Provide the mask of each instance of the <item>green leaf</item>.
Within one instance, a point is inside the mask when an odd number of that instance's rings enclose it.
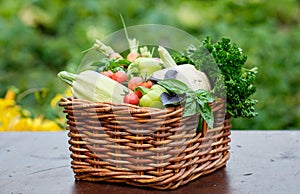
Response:
[[[137,86],[136,88],[135,86],[134,92],[138,91],[139,89],[141,91],[142,95],[144,95],[148,93],[150,89],[142,86]]]
[[[197,97],[197,102],[202,106],[204,106],[204,104],[209,102],[213,102],[215,99],[208,91],[201,89],[200,89],[195,92]]]
[[[196,93],[197,99],[196,99],[198,104],[200,105],[200,113],[202,117],[207,123],[210,128],[213,128],[213,124],[214,120],[213,113],[211,107],[209,106],[209,102],[213,102],[214,100],[214,99],[210,93],[205,90],[197,90]]]
[[[191,116],[197,113],[198,111],[199,113],[200,108],[199,103],[198,105],[197,100],[191,97],[188,97],[186,100],[183,116],[183,117],[190,116]]]
[[[106,71],[111,70],[112,72],[116,72],[121,70],[124,71],[124,67],[128,67],[131,62],[126,59],[119,59],[121,58],[114,59],[116,58],[112,59],[104,58],[103,60],[97,61],[92,64],[92,66],[96,66],[99,71]]]
[[[214,120],[213,112],[211,108],[208,103],[205,103],[204,106],[200,106],[200,113],[202,117],[206,122],[208,124],[209,128],[213,128]]]
[[[165,79],[158,82],[159,86],[160,85],[170,92],[177,94],[183,94],[190,90],[188,86],[185,83],[175,79]]]
[[[205,120],[210,128],[213,128],[213,124],[214,120],[213,113],[208,103],[213,102],[214,98],[212,96],[208,91],[201,89],[194,91],[188,88],[188,86],[184,83],[178,80],[174,79],[167,79],[160,81],[157,83],[169,91],[176,94],[186,94],[186,98],[185,107],[183,115],[184,117],[193,115],[197,113],[200,113],[201,117]]]

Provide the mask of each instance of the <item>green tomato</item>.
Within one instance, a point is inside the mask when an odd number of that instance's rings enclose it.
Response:
[[[150,107],[159,108],[163,108],[163,105],[161,101],[159,100],[152,100],[149,96],[145,95],[140,99],[139,104],[139,106],[144,107]]]
[[[145,95],[150,97],[152,101],[160,101],[160,95],[164,92],[155,90],[151,90]]]
[[[161,101],[152,101],[150,105],[150,107],[159,108],[163,108],[164,107]]]
[[[139,105],[143,107],[148,107],[163,108],[163,105],[160,99],[160,97],[163,92],[167,92],[164,88],[159,85],[153,85],[149,91],[144,95],[142,97],[139,102]]]
[[[161,86],[157,84],[154,84],[151,88],[151,90],[161,91],[161,93],[166,92],[167,92],[167,90]]]
[[[151,103],[152,103],[152,99],[149,97],[151,96],[145,95],[143,96],[142,97],[139,102],[139,106],[144,107],[150,107]]]

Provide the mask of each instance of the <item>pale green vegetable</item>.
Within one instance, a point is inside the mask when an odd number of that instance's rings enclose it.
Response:
[[[132,76],[147,77],[151,75],[152,75],[153,72],[160,70],[164,68],[162,61],[159,59],[153,58],[139,57],[132,63],[128,66],[128,71]]]
[[[165,66],[165,67],[169,68],[167,67],[176,67],[177,65],[175,61],[173,59],[169,53],[164,47],[160,46],[159,46],[158,50],[160,58],[161,58]]]
[[[114,51],[111,47],[106,45],[102,42],[101,41],[96,39],[96,41],[93,46],[93,47],[82,52],[86,52],[92,49],[93,49],[103,54],[111,59],[123,58],[120,54]]]
[[[194,65],[189,64],[185,64],[183,65],[179,65],[175,67],[168,68],[154,72],[152,76],[155,80],[162,80],[166,78],[173,78],[180,81],[184,82],[189,88],[195,91],[199,89],[203,89],[210,92],[211,88],[210,83],[205,73],[202,72],[196,69]],[[171,70],[172,72],[171,77],[168,77]]]
[[[72,93],[76,98],[96,102],[106,102],[119,103],[123,103],[123,97],[124,91],[128,91],[129,89],[108,77],[94,71],[88,70],[77,74],[75,74],[64,71],[58,73],[58,77],[63,81],[72,86]]]
[[[141,56],[144,57],[148,58],[152,58],[154,50],[154,46],[151,52],[149,51],[147,46],[143,46],[145,47],[140,47],[140,50],[139,48]]]

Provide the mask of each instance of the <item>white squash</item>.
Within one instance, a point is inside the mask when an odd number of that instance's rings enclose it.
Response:
[[[152,76],[155,80],[162,80],[166,78],[168,78],[168,73],[171,72],[176,74],[173,78],[174,78],[187,84],[187,86],[191,89],[195,91],[199,89],[203,89],[208,91],[212,90],[211,89],[210,83],[205,73],[202,72],[196,69],[193,65],[189,64],[182,64],[184,65],[180,65],[173,67],[168,68],[154,72]],[[172,70],[174,71],[169,71]]]
[[[97,102],[106,102],[119,103],[123,103],[123,94],[130,89],[128,88],[110,78],[103,75],[94,71],[88,70],[78,74],[74,74],[69,72],[63,71],[58,74],[58,77],[63,81],[73,87],[71,89],[74,96],[80,99],[92,101]]]

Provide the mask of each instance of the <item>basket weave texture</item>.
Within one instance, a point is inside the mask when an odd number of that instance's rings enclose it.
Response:
[[[204,121],[202,128],[202,132],[196,133],[199,115],[195,115],[186,117],[182,117],[183,111],[183,107],[174,107],[162,109],[140,107],[126,104],[117,104],[93,102],[70,98],[63,98],[60,103],[67,115],[67,127],[72,161],[71,166],[75,175],[75,179],[80,180],[124,183],[136,186],[149,187],[159,189],[174,189],[191,181],[203,175],[213,172],[225,165],[229,157],[230,127],[231,129],[230,118],[225,115],[225,102],[221,99],[210,104],[214,113],[214,128],[208,129],[207,125]]]

